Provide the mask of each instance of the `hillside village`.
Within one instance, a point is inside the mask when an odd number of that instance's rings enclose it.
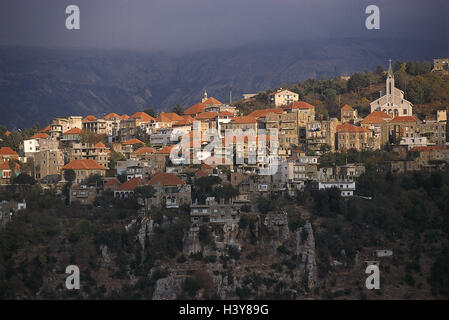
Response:
[[[323,167],[320,163],[320,157],[329,152],[380,150],[387,146],[394,149],[400,156],[387,164],[392,172],[435,169],[448,158],[449,152],[446,146],[447,110],[438,110],[432,119],[419,119],[413,112],[413,104],[404,98],[404,92],[396,87],[391,61],[387,73],[385,87],[378,99],[370,102],[370,113],[365,117],[360,116],[357,109],[346,104],[340,108],[340,116],[325,120],[317,118],[315,106],[300,100],[297,93],[284,89],[270,94],[267,108],[255,110],[243,116],[236,106],[223,103],[205,93],[202,100],[179,114],[162,112],[156,118],[144,112],[138,112],[130,116],[111,113],[101,118],[90,115],[54,119],[51,124],[25,139],[16,151],[7,146],[0,148],[0,180],[3,185],[17,182],[19,176],[29,175],[44,187],[61,191],[66,182],[70,182],[69,203],[77,201],[84,205],[93,204],[96,197],[104,190],[112,190],[116,197],[130,197],[136,187],[149,184],[157,189],[156,195],[150,200],[149,205],[172,207],[191,205],[196,201],[184,185],[192,183],[192,179],[215,175],[238,190],[240,194],[232,198],[232,203],[240,206],[249,203],[260,195],[287,193],[292,196],[306,187],[321,189],[336,187],[340,189],[342,197],[357,195],[355,179],[365,171],[364,164],[350,163]],[[224,132],[229,129],[238,130],[244,135],[251,130],[254,135],[274,129],[278,129],[277,156],[279,163],[277,172],[271,175],[260,174],[262,168],[269,166],[272,159],[258,156],[251,164],[248,160],[248,152],[253,147],[247,135],[240,145],[234,138],[233,145],[224,145]],[[169,159],[170,152],[185,134],[192,136],[193,122],[198,122],[201,133],[201,148],[213,140],[206,134],[213,129],[223,141],[222,146],[213,150],[200,160],[202,165],[176,165]],[[246,160],[241,164],[236,164],[235,158],[230,163],[223,158],[236,149]],[[101,177],[101,184],[94,187],[85,184],[93,176]],[[267,155],[273,147],[274,141],[267,141]],[[66,181],[67,172],[74,173],[73,180]],[[406,155],[414,152],[420,155],[411,159]],[[193,141],[191,146],[185,146],[193,153]],[[12,134],[7,130],[5,137]]]
[[[248,111],[239,106],[247,100],[256,98],[252,95],[237,103],[223,103],[205,93],[202,99],[188,109],[151,115],[143,111],[131,115],[110,113],[101,117],[92,115],[57,118],[44,128],[31,130],[30,135],[21,141],[16,132],[6,131],[1,135],[0,162],[0,183],[2,189],[37,184],[63,201],[70,207],[111,207],[118,201],[137,200],[140,227],[138,237],[140,245],[145,248],[145,235],[152,232],[154,220],[145,220],[155,209],[188,211],[188,227],[183,234],[182,256],[206,255],[211,252],[203,247],[205,227],[214,235],[216,252],[224,251],[242,241],[235,228],[242,225],[253,214],[268,213],[260,223],[277,235],[274,241],[277,247],[296,241],[302,245],[294,249],[303,256],[300,274],[295,275],[295,281],[305,281],[308,288],[313,289],[317,281],[313,232],[306,213],[297,232],[288,232],[287,212],[271,215],[277,209],[270,206],[269,200],[279,197],[296,198],[300,201],[302,191],[312,193],[336,189],[342,199],[360,198],[369,200],[374,196],[365,187],[360,191],[358,180],[368,169],[391,174],[422,172],[430,174],[444,169],[449,157],[447,141],[447,111],[443,108],[422,120],[415,112],[413,103],[406,99],[403,91],[396,87],[391,61],[384,75],[385,81],[378,98],[369,101],[369,113],[363,117],[356,106],[340,105],[337,117],[324,117],[312,103],[301,101],[298,93],[283,88],[266,94],[266,107]],[[27,207],[26,199],[0,199],[0,225],[5,226]],[[173,148],[178,148],[198,161],[194,163],[176,162],[172,155]],[[160,299],[176,297],[171,290],[162,290],[162,286],[179,287],[179,283],[159,284],[155,294]],[[260,140],[264,140],[264,154],[251,159],[250,155]],[[226,141],[227,130],[237,130],[241,136]],[[214,138],[219,141],[213,150],[204,149]],[[371,162],[380,152],[384,156],[382,163]],[[268,135],[273,130],[279,133],[274,142]],[[234,290],[221,298],[236,297]],[[276,170],[267,175],[274,162]],[[184,136],[190,138],[187,144],[183,143]],[[128,227],[139,224],[135,219]]]

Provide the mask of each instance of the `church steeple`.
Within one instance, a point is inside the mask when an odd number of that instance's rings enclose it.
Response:
[[[391,63],[392,61],[393,60],[389,59],[389,65],[386,82],[386,93],[387,95],[391,95],[393,94],[394,86],[394,75]]]
[[[207,92],[205,89],[204,94],[202,101],[202,102],[206,101],[208,98]]]
[[[392,76],[394,79],[394,74],[392,68],[392,63],[391,65],[392,59],[389,59],[389,65],[388,72],[388,76]]]

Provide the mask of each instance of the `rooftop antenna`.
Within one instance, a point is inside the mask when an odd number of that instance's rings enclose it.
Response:
[[[230,104],[232,104],[232,88],[230,91]]]

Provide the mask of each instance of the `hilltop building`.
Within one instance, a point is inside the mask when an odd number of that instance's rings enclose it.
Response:
[[[391,64],[391,59],[390,61],[389,68],[387,73],[386,86],[385,91],[382,91],[378,99],[370,103],[371,108],[371,112],[376,111],[382,111],[394,117],[403,116],[412,116],[413,114],[412,108],[413,106],[411,102],[405,100],[403,91],[395,87],[394,75]]]

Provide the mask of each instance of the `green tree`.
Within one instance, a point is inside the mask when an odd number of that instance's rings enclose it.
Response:
[[[36,182],[36,180],[32,177],[29,175],[25,173],[22,173],[17,176],[18,177],[13,178],[12,182],[13,184],[30,185],[34,185]]]
[[[180,104],[176,104],[176,106],[172,109],[172,113],[173,112],[179,115],[182,115],[184,111]]]
[[[240,194],[238,189],[234,188],[231,184],[224,184],[226,185],[219,186],[214,189],[215,197],[218,199],[224,199],[227,201],[232,198],[239,195]]]
[[[330,88],[325,89],[325,90],[323,95],[325,99],[326,100],[330,102],[335,102],[337,94],[337,90]]]
[[[385,71],[383,66],[382,65],[378,65],[376,68],[376,74],[381,75],[383,75]]]
[[[111,154],[110,159],[109,166],[111,169],[115,169],[118,161],[122,161],[126,160],[125,156],[121,153],[120,152],[112,151]]]
[[[348,81],[348,89],[350,90],[358,93],[361,88],[368,87],[370,83],[369,76],[365,73],[354,73]]]
[[[156,117],[156,114],[153,108],[149,107],[151,108],[147,108],[143,110],[143,112],[151,116],[152,117]]]
[[[76,174],[74,170],[70,169],[66,170],[64,170],[64,180],[65,180],[70,184],[72,184],[76,177]]]
[[[143,199],[151,198],[155,195],[156,191],[152,186],[148,185],[143,185],[145,186],[139,186],[134,189],[134,194],[138,197],[145,198]]]

